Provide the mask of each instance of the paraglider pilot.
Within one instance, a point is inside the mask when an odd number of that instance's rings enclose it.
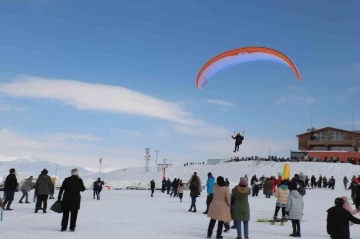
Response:
[[[244,141],[244,135],[243,137],[240,133],[236,133],[238,134],[234,137],[235,136],[231,136],[235,141],[235,150],[232,152],[237,152],[239,151],[239,147],[242,143],[243,139]]]

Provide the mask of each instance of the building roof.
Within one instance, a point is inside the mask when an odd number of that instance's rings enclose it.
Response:
[[[336,131],[340,131],[348,133],[351,133],[360,134],[360,132],[358,131],[353,131],[355,132],[351,131],[337,128],[329,127],[323,127],[325,128],[315,129],[313,131],[309,131],[305,133],[299,134],[298,133],[297,137],[310,134],[315,133],[329,129],[336,130]]]

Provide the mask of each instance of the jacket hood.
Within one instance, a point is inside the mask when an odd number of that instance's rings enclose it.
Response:
[[[48,177],[50,177],[46,174],[40,174],[38,178],[40,179],[44,179]]]
[[[294,190],[290,192],[290,196],[291,195],[296,198],[302,197],[297,190]]]
[[[238,184],[237,189],[240,193],[244,193],[243,194],[248,192],[250,189],[249,187],[242,187],[239,185]]]
[[[280,188],[283,190],[288,190],[288,185],[282,184],[281,183]]]

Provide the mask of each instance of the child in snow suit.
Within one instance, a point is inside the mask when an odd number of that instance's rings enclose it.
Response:
[[[327,216],[327,232],[331,237],[333,239],[349,239],[350,237],[349,221],[353,222],[355,224],[360,224],[360,219],[357,218],[351,215],[351,213],[345,209],[344,208],[344,200],[341,198],[336,198],[335,201],[335,206],[334,206],[327,210],[328,215]]]
[[[297,185],[294,183],[290,183],[288,186],[290,191],[290,195],[289,195],[286,207],[286,213],[288,214],[288,218],[292,221],[293,233],[288,236],[295,237],[301,237],[300,222],[302,218],[304,205],[303,198],[299,193],[297,190]]]
[[[178,184],[177,192],[179,196],[180,202],[182,202],[183,194],[184,186],[182,182],[180,182],[179,186]]]
[[[284,180],[277,189],[274,196],[277,198],[274,216],[274,220],[273,224],[277,223],[276,222],[278,213],[281,208],[282,210],[282,225],[284,225],[285,217],[286,217],[285,212],[285,208],[287,204],[288,200],[288,195],[289,197],[290,192],[287,185],[288,181],[286,180]]]
[[[358,211],[360,210],[356,209],[353,210],[350,205],[347,197],[345,196],[342,197],[342,198],[344,202],[343,206],[344,208],[345,209],[351,213],[351,215],[355,215],[356,214],[360,212]],[[353,226],[351,225],[355,224],[350,221],[349,222],[349,226]]]

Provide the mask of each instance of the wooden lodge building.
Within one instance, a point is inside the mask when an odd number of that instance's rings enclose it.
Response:
[[[339,158],[340,161],[346,161],[350,158],[353,158],[358,164],[360,160],[360,131],[351,131],[330,127],[326,127],[319,129],[310,129],[305,133],[297,135],[298,139],[298,148],[300,151],[307,152],[309,157],[315,157],[323,160],[326,156],[329,159],[334,157]]]

